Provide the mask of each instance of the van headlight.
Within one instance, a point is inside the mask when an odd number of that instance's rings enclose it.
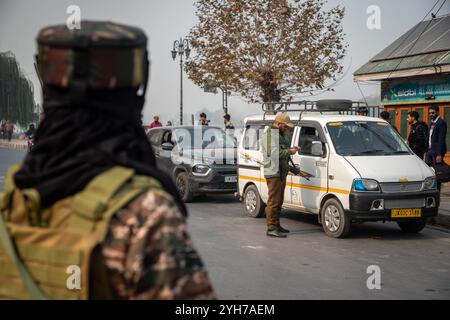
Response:
[[[210,166],[201,164],[197,164],[193,166],[192,171],[194,175],[207,175],[211,169]]]
[[[432,190],[437,189],[437,184],[436,177],[427,177],[423,182],[422,186],[422,190]]]
[[[356,192],[380,192],[381,190],[378,181],[371,179],[355,179],[353,183],[353,185],[352,190]]]

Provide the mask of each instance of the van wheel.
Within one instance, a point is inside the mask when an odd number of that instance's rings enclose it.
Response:
[[[340,202],[336,199],[333,198],[326,201],[323,206],[321,210],[321,214],[322,226],[326,234],[331,237],[338,238],[345,238],[349,234],[351,227],[351,221],[347,216]]]
[[[177,188],[181,198],[183,202],[191,202],[193,198],[193,195],[190,189],[188,174],[185,172],[181,172],[179,173],[178,173],[175,180],[175,184]]]
[[[397,223],[400,228],[403,232],[410,233],[418,233],[423,230],[426,225],[428,219],[424,218],[419,218],[421,219],[416,219],[405,221],[397,221]]]
[[[255,185],[249,185],[251,186],[247,187],[244,193],[243,201],[245,209],[246,212],[248,216],[255,218],[260,218],[264,216],[265,206],[265,205],[261,199],[261,198],[257,189]]]

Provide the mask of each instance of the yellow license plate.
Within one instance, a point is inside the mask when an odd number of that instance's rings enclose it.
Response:
[[[420,209],[392,209],[391,212],[391,218],[404,218],[417,217],[421,217],[422,215],[422,210]]]

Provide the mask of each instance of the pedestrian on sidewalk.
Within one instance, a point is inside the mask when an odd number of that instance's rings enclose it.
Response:
[[[207,118],[207,117],[206,113],[202,112],[202,114],[201,112],[199,116],[200,118],[198,124],[202,126],[209,126],[210,119],[209,121]]]
[[[6,124],[6,120],[2,120],[0,126],[0,137],[1,139],[5,139],[6,135],[6,131],[5,128]]]
[[[356,113],[357,115],[362,116],[368,116],[369,112],[368,108],[365,106],[361,106],[357,108]]]
[[[6,139],[10,142],[12,138],[14,130],[14,125],[11,120],[7,120],[5,127]]]
[[[390,124],[396,131],[398,131],[395,125],[392,123],[393,119],[391,118],[391,114],[387,111],[382,111],[380,114],[380,118],[384,120]]]
[[[159,117],[158,115],[154,115],[153,119],[154,121],[150,124],[150,128],[153,128],[162,127],[162,123],[159,121]]]
[[[234,125],[230,122],[231,116],[229,114],[225,114],[224,116],[224,120],[225,130],[233,130],[235,129]]]
[[[7,185],[0,198],[4,199],[0,219],[1,259],[3,272],[0,272],[1,298],[34,299],[210,299],[215,297],[206,269],[190,238],[186,224],[187,211],[172,180],[158,169],[152,148],[145,134],[141,119],[148,77],[147,37],[141,29],[111,22],[81,21],[81,32],[70,31],[65,24],[43,28],[38,37],[37,65],[42,75],[45,118],[36,133],[36,146],[26,157],[23,165],[13,166],[8,174]],[[40,254],[38,260],[17,250],[22,246]],[[39,270],[39,282],[28,271],[31,264],[34,270]],[[78,277],[79,286],[73,285]]]
[[[419,120],[420,114],[416,111],[410,111],[407,116],[407,123],[411,126],[410,133],[408,137],[408,143],[413,152],[420,158],[424,161],[424,156],[427,149],[427,143],[428,127],[425,122]]]
[[[290,148],[290,129],[294,127],[288,115],[281,113],[277,115],[273,124],[265,128],[261,141],[264,167],[264,175],[267,182],[268,192],[268,199],[266,211],[267,236],[273,237],[284,238],[289,231],[280,225],[280,216],[282,205],[284,201],[284,192],[286,185],[287,176],[289,171],[289,162],[291,155],[296,153],[299,149],[298,147]]]
[[[425,161],[429,166],[433,166],[438,163],[442,162],[447,152],[446,138],[447,132],[447,125],[445,121],[439,116],[439,106],[433,104],[429,109],[429,115],[431,122],[429,127],[428,138],[428,146],[425,156]],[[441,189],[441,184],[442,183],[438,182],[437,186],[439,191]]]

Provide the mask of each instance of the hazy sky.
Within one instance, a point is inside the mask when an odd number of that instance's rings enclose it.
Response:
[[[40,102],[40,90],[33,66],[33,55],[36,49],[35,40],[38,30],[49,24],[64,23],[68,16],[66,10],[68,6],[74,4],[80,6],[82,19],[91,19],[110,20],[141,27],[148,34],[151,64],[151,75],[145,109],[145,119],[149,120],[152,114],[160,114],[163,122],[178,119],[179,109],[179,63],[173,61],[170,54],[174,40],[187,34],[196,21],[194,1],[186,0],[77,0],[0,0],[0,52],[11,51],[15,54],[24,72],[34,82],[36,100]],[[361,95],[353,80],[352,73],[376,54],[420,21],[436,1],[432,0],[329,0],[328,6],[343,5],[346,9],[344,29],[349,46],[344,68],[347,72],[342,82],[335,88],[335,92],[323,94],[313,98],[340,98],[361,99]],[[202,107],[212,111],[221,108],[221,96],[205,93],[184,76],[184,104],[186,112],[197,114]],[[249,105],[239,97],[230,97],[229,102],[229,111],[236,121],[244,115],[260,113],[260,107],[256,105]],[[378,5],[381,10],[381,30],[369,30],[366,25],[368,15],[365,10],[371,5]],[[361,88],[366,95],[379,94],[377,85],[365,86]],[[450,1],[446,2],[439,15],[450,13]]]

